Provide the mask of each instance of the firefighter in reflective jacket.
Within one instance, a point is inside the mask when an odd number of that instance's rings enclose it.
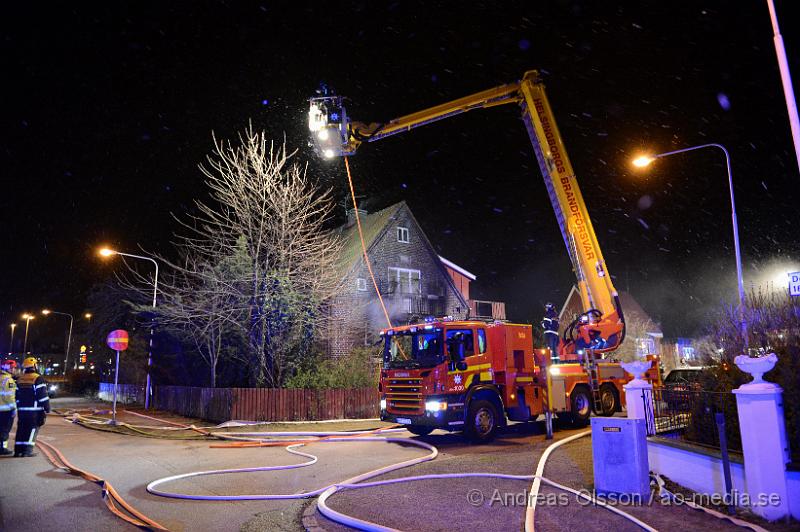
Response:
[[[12,360],[4,360],[0,372],[0,455],[9,455],[13,453],[8,448],[7,443],[16,413],[16,383],[11,372],[12,368],[16,363]]]
[[[545,315],[541,323],[544,330],[545,339],[550,350],[551,358],[551,362],[556,363],[560,362],[558,349],[559,341],[559,323],[558,316],[552,303],[547,303],[545,306]]]
[[[33,456],[33,451],[37,434],[41,426],[45,423],[46,413],[50,412],[49,398],[47,392],[47,384],[44,378],[36,372],[37,359],[30,357],[23,361],[23,373],[19,378],[17,384],[18,388],[16,396],[18,415],[17,429],[15,437],[15,445],[14,456]]]

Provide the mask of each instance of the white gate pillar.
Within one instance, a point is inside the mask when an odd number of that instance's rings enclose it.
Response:
[[[736,397],[742,444],[746,485],[752,511],[771,521],[784,517],[790,513],[786,477],[786,464],[789,460],[789,449],[785,426],[781,387],[774,383],[763,381],[762,375],[773,368],[778,357],[773,353],[766,357],[752,358],[743,355],[736,358],[735,363],[742,370],[754,376],[753,381],[745,384],[733,391]]]

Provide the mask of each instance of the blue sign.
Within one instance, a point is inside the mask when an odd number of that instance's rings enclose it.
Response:
[[[788,273],[789,279],[789,292],[791,296],[800,296],[800,272]]]

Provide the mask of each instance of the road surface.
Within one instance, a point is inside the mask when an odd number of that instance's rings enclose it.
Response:
[[[300,463],[306,459],[288,454],[283,448],[211,449],[208,441],[181,441],[149,438],[94,431],[51,415],[39,438],[59,448],[72,463],[110,481],[128,503],[171,530],[253,531],[258,530],[345,530],[318,514],[315,500],[279,501],[204,502],[162,498],[149,494],[144,487],[154,479],[199,470]],[[467,480],[429,481],[344,492],[329,499],[334,509],[403,530],[521,530],[529,481]],[[40,450],[38,456],[29,459],[9,458],[0,459],[0,529],[22,531],[137,530],[106,510],[98,486],[53,468]],[[383,466],[427,454],[417,447],[367,442],[306,445],[306,450],[320,458],[314,466],[287,471],[221,475],[171,483],[167,488],[192,494],[258,494],[309,491]],[[436,432],[421,439],[437,446],[441,454],[436,460],[394,473],[384,478],[434,473],[477,471],[531,474],[546,445],[541,424],[519,424],[505,430],[492,444],[478,446],[465,443],[460,435]],[[580,505],[573,499],[539,507],[536,524],[540,530],[633,530],[638,528],[605,510]],[[590,438],[584,438],[555,451],[544,474],[577,489],[592,488],[592,475]],[[630,512],[659,528],[670,528],[679,522],[683,528],[722,530],[734,527],[690,509],[655,506],[632,508]],[[54,399],[54,408],[86,407],[86,401],[65,397]],[[576,433],[570,430],[559,430],[557,439]],[[123,416],[126,421],[148,423],[132,416]],[[543,488],[543,494],[558,494],[550,488]]]

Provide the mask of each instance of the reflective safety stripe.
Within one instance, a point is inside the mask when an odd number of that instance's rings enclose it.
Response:
[[[12,411],[16,409],[16,405],[12,404],[4,405],[0,404],[0,411]]]
[[[546,329],[545,334],[554,334],[558,335],[558,331],[551,330],[547,330]]]
[[[0,391],[0,395],[5,396],[12,395],[16,394],[14,390],[9,390],[11,391]]]
[[[550,318],[543,318],[543,321],[552,322],[552,319]]]
[[[36,444],[31,442],[19,441],[21,442],[15,442],[15,445],[28,445],[32,446]]]
[[[19,407],[18,410],[23,411],[40,411],[44,410],[43,407]]]
[[[44,387],[47,387],[47,384],[38,384],[37,386],[36,384],[34,388],[37,389]]]
[[[30,445],[31,445],[35,444],[33,443],[36,432],[36,428],[32,429],[32,430],[30,435],[28,441]]]
[[[49,397],[45,397],[45,398],[39,400],[38,402],[42,402],[49,401]]]

